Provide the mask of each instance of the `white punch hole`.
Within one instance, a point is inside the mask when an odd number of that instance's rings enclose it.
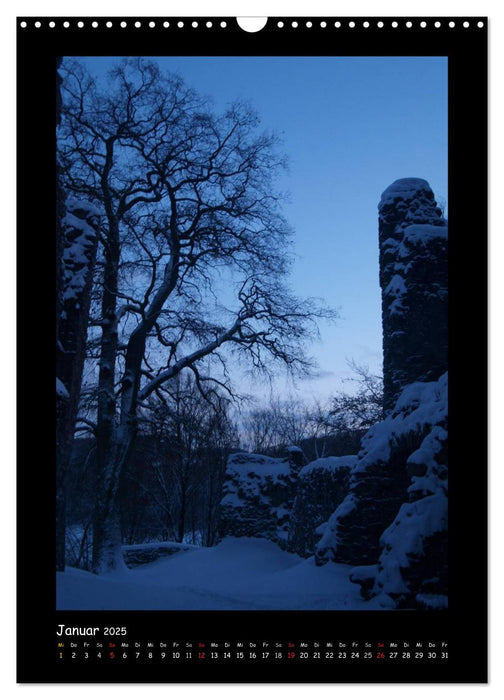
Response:
[[[237,23],[241,29],[247,32],[253,33],[257,32],[261,30],[265,27],[269,17],[237,17]]]

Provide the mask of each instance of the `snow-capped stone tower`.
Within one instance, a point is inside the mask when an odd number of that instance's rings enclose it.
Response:
[[[426,180],[415,178],[406,178],[395,181],[383,192],[379,205],[380,284],[382,292],[382,306],[384,394],[385,409],[390,410],[394,405],[402,389],[411,382],[437,380],[447,367],[447,224]]]
[[[362,440],[362,446],[350,475],[349,493],[329,519],[315,551],[316,562],[321,565],[330,560],[354,565],[349,578],[360,585],[364,598],[377,597],[382,607],[443,608],[447,605],[447,589],[448,405],[447,354],[448,330],[447,288],[448,284],[447,226],[428,183],[421,178],[399,179],[386,189],[379,204],[380,281],[382,296],[385,419],[370,428]]]

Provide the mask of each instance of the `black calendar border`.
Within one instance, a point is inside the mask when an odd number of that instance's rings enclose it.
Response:
[[[361,682],[444,682],[481,683],[487,680],[487,121],[487,18],[456,17],[456,27],[449,28],[449,17],[270,18],[266,27],[256,35],[241,31],[233,17],[167,17],[172,28],[163,30],[161,18],[127,17],[128,28],[119,30],[117,17],[100,17],[98,29],[91,29],[89,17],[57,17],[55,28],[48,28],[49,17],[20,17],[17,21],[18,196],[17,301],[18,314],[17,495],[18,559],[17,622],[18,682]],[[449,549],[450,609],[438,612],[400,611],[304,611],[72,612],[55,610],[54,497],[54,333],[55,129],[55,57],[62,55],[132,55],[140,55],[433,56],[448,56],[449,86],[449,186],[450,218],[449,269],[449,446],[450,452]],[[200,667],[148,666],[56,666],[55,633],[57,624],[128,626],[130,639],[256,640],[325,639],[443,639],[449,642],[450,660],[444,666],[335,666],[293,663],[266,668],[250,662]],[[152,31],[145,26],[151,18],[158,25]],[[142,30],[133,29],[134,20],[143,22]],[[439,30],[432,27],[433,18],[442,22]],[[215,24],[210,31],[205,26],[208,19]],[[334,29],[335,19],[342,21],[339,30]],[[428,28],[420,28],[420,20],[427,20]],[[77,28],[78,19],[84,20],[85,28]],[[303,26],[311,18],[312,29]],[[197,18],[197,30],[190,25]],[[412,29],[404,25],[411,18]]]

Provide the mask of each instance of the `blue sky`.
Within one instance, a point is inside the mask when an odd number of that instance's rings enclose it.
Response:
[[[345,359],[352,358],[381,373],[381,318],[378,273],[377,205],[382,191],[394,180],[404,177],[420,177],[428,180],[437,197],[447,198],[447,57],[168,57],[157,59],[164,68],[180,73],[189,85],[212,98],[217,112],[236,99],[247,99],[259,113],[264,128],[280,133],[289,162],[289,172],[279,184],[291,194],[284,213],[294,228],[295,263],[290,284],[298,295],[323,297],[328,304],[339,309],[341,317],[334,326],[321,325],[322,341],[311,349],[321,369],[321,379],[298,384],[304,396],[324,398],[340,387],[341,378],[350,375]],[[85,60],[92,72],[100,73],[111,63],[109,58],[94,58]],[[284,383],[280,379],[277,389],[284,392]]]

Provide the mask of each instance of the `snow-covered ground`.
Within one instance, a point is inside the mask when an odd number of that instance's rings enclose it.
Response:
[[[268,540],[256,538],[240,538],[228,537],[214,548],[195,548],[119,574],[107,576],[97,576],[85,571],[70,568],[64,573],[57,574],[57,609],[160,610],[263,610],[298,609],[302,610],[331,609],[373,609],[378,606],[374,601],[364,602],[359,595],[359,586],[351,583],[348,576],[351,566],[329,563],[322,567],[316,567],[312,558],[306,560],[284,551]]]

